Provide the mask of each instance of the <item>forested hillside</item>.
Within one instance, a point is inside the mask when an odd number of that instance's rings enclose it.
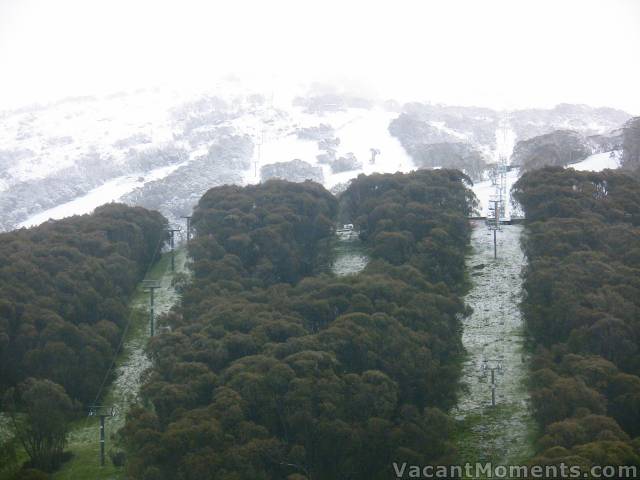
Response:
[[[526,296],[522,305],[529,333],[537,349],[532,364],[531,388],[536,417],[543,429],[534,463],[592,465],[640,465],[640,183],[629,176],[609,170],[599,173],[557,168],[546,168],[523,175],[514,188],[513,194],[525,209],[527,220],[524,247],[529,260],[524,286]]]
[[[461,268],[470,233],[466,218],[473,199],[458,171],[440,171],[359,177],[345,193],[351,212],[375,258],[360,275],[340,277],[320,273],[337,212],[337,200],[318,184],[270,181],[254,187],[215,187],[200,200],[193,217],[197,238],[189,245],[196,277],[185,289],[182,304],[165,319],[174,329],[153,339],[150,349],[155,365],[143,392],[146,405],[131,412],[123,434],[129,451],[128,471],[132,478],[159,479],[389,479],[392,461],[451,461],[455,457],[450,441],[451,421],[445,413],[455,399],[460,351],[459,317],[465,309],[458,295],[465,279]]]
[[[46,223],[38,227],[0,234],[0,391],[14,385],[29,377],[46,378],[63,386],[71,397],[84,403],[93,401],[111,361],[126,322],[126,303],[165,237],[166,220],[158,213],[111,203],[97,209],[94,214],[74,217],[65,220]]]

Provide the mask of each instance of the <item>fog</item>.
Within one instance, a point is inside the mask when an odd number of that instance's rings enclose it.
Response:
[[[55,0],[0,0],[0,110],[67,96],[107,93],[130,88],[166,85],[195,90],[228,72],[267,88],[285,88],[297,82],[327,81],[378,97],[510,108],[537,106],[546,107],[562,102],[618,107],[640,115],[638,48],[640,44],[640,2],[633,0],[582,0],[384,1],[261,1]]]

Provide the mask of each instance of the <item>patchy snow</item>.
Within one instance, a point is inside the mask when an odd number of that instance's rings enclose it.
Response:
[[[364,247],[357,231],[353,230],[342,231],[336,232],[337,241],[334,250],[334,260],[330,270],[337,276],[342,276],[356,274],[363,270],[366,266],[369,260],[368,256],[366,255]]]
[[[388,132],[389,122],[398,115],[380,108],[365,109],[351,108],[341,111],[318,114],[305,113],[301,108],[293,107],[286,113],[282,112],[278,118],[271,114],[268,123],[257,117],[244,116],[232,122],[238,134],[249,134],[256,145],[253,164],[244,174],[245,183],[259,183],[260,167],[270,164],[299,159],[312,165],[322,167],[325,187],[329,189],[338,184],[346,182],[362,173],[368,174],[376,172],[383,173],[408,172],[415,169],[413,162],[397,139]],[[313,127],[322,124],[330,124],[340,142],[336,149],[336,157],[345,156],[352,152],[362,165],[360,169],[333,174],[329,165],[318,164],[317,156],[322,153],[316,140],[299,139],[296,134],[296,128]],[[370,164],[371,148],[381,151],[376,158],[375,164]],[[267,115],[268,111],[263,111],[263,115]]]
[[[181,101],[182,96],[176,92],[140,91],[134,95],[124,94],[63,101],[44,107],[33,107],[3,117],[3,124],[0,130],[0,146],[30,153],[9,166],[6,173],[10,180],[2,183],[2,189],[7,188],[11,183],[46,177],[64,168],[72,166],[88,154],[102,155],[116,163],[122,161],[127,152],[113,147],[115,143],[134,134],[143,134],[149,139],[147,146],[173,141],[173,131],[169,114],[172,106]]]
[[[467,134],[457,131],[446,126],[444,121],[430,121],[429,124],[434,127],[445,133],[446,133],[463,141],[469,141],[469,137]]]
[[[148,295],[140,296],[137,303],[132,307],[144,311],[144,324],[137,335],[131,335],[130,339],[124,344],[122,357],[123,361],[116,369],[116,378],[108,394],[109,402],[117,407],[118,414],[112,421],[112,432],[123,425],[129,407],[138,401],[143,376],[146,370],[153,366],[146,353],[145,348],[149,339],[149,327],[148,322],[149,310]],[[179,296],[172,284],[174,276],[168,263],[167,267],[159,279],[161,287],[155,291],[154,300],[154,309],[156,321],[156,334],[166,326],[157,323],[158,317],[168,312],[178,300]],[[187,257],[185,249],[177,249],[175,261],[176,272],[187,273]]]
[[[510,124],[508,117],[506,115],[499,123],[495,133],[496,145],[494,153],[494,161],[496,164],[505,163],[509,165],[510,158],[516,141],[516,135]],[[472,188],[479,201],[477,215],[485,217],[489,216],[490,199],[498,198],[498,189],[496,184],[490,180],[483,180],[485,181],[476,182]],[[508,221],[512,215],[517,215],[521,212],[516,212],[510,200],[510,192],[513,185],[519,178],[519,169],[513,168],[506,171],[506,197],[504,203],[504,210],[501,214],[501,218]]]
[[[480,216],[486,217],[489,213],[489,201],[495,194],[496,188],[490,179],[485,181],[478,182],[473,185],[472,189],[479,201],[478,212]],[[508,193],[510,191],[513,185],[519,178],[519,169],[514,168],[506,173],[506,187]],[[510,201],[505,201],[505,214],[500,216],[505,218],[504,219],[509,220],[513,214],[513,216],[519,215]]]
[[[511,127],[508,117],[506,117],[500,120],[495,136],[496,145],[494,161],[497,163],[503,157],[508,163],[509,161],[516,143],[516,133]]]
[[[467,266],[472,278],[472,288],[465,298],[466,303],[473,308],[473,313],[462,321],[463,326],[462,341],[467,354],[462,376],[463,392],[454,411],[456,418],[461,421],[463,430],[459,447],[464,460],[475,461],[490,460],[503,464],[525,459],[533,453],[529,434],[536,424],[532,420],[528,393],[525,383],[528,371],[528,358],[524,347],[525,339],[524,325],[519,306],[522,293],[521,271],[527,261],[520,247],[521,225],[505,225],[497,232],[498,246],[498,260],[493,259],[493,235],[482,222],[476,220],[473,224],[472,241],[473,252],[467,257]],[[496,385],[496,407],[491,407],[491,373],[489,368],[501,367],[500,371],[495,371]]]
[[[97,207],[106,203],[117,201],[124,195],[142,186],[146,183],[164,178],[177,169],[189,162],[185,161],[181,163],[157,168],[145,173],[134,174],[122,176],[109,181],[85,194],[70,201],[34,215],[19,224],[18,228],[35,226],[52,219],[60,219],[75,215],[90,213]]]
[[[618,151],[614,151],[612,152],[605,152],[592,155],[580,162],[569,165],[568,168],[573,168],[579,171],[594,171],[598,172],[607,169],[616,169],[620,167],[620,156]]]

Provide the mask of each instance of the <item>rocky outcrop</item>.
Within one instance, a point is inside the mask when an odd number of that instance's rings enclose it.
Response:
[[[569,130],[559,130],[519,142],[515,146],[511,159],[511,164],[520,167],[524,170],[531,170],[547,166],[565,166],[582,160],[592,154],[592,149],[584,136],[577,132]]]
[[[262,181],[274,178],[282,179],[294,182],[302,182],[306,180],[311,180],[322,184],[324,179],[322,168],[313,166],[299,159],[295,159],[287,162],[280,162],[266,165],[261,168],[261,177]]]

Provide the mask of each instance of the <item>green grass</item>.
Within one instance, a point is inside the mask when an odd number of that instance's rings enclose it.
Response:
[[[64,464],[61,469],[52,475],[52,480],[97,479],[95,480],[111,479],[115,480],[124,478],[124,467],[114,467],[109,457],[108,452],[119,448],[115,435],[118,429],[124,425],[125,412],[119,412],[118,417],[106,419],[105,424],[106,447],[105,460],[105,466],[100,467],[99,426],[99,418],[89,417],[77,422],[71,430],[67,450],[73,454],[72,459]],[[118,357],[114,369],[122,366],[127,360],[130,353],[126,350],[126,345],[136,341],[146,341],[149,334],[148,309],[147,311],[149,295],[139,286],[129,302],[129,306],[132,317],[132,323],[125,339],[125,348]],[[164,255],[153,267],[146,276],[144,280],[159,280],[170,272],[170,255]],[[111,405],[115,403],[113,383],[106,390],[101,403],[105,405]]]

